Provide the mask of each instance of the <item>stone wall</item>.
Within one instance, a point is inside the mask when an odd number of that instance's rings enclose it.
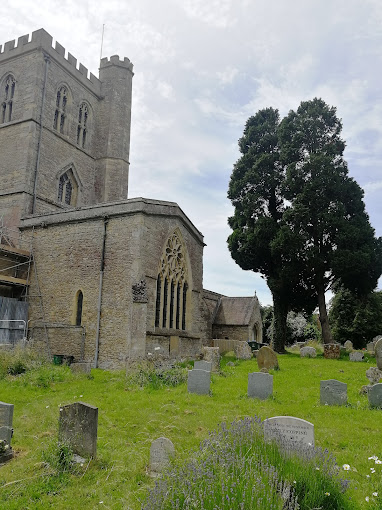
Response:
[[[95,354],[100,273],[105,220],[106,234],[99,344],[99,367],[104,368],[122,368],[128,358],[145,357],[147,353],[146,336],[152,336],[156,334],[155,321],[156,281],[162,252],[169,235],[177,230],[186,248],[190,291],[186,317],[186,331],[165,329],[159,332],[168,352],[170,338],[176,336],[180,338],[180,356],[199,353],[201,346],[201,326],[203,322],[200,312],[201,307],[203,238],[176,204],[142,199],[134,199],[114,204],[49,214],[23,220],[22,227],[25,236],[33,236],[34,256],[41,293],[46,314],[45,321],[50,324],[75,325],[78,290],[83,292],[82,324],[86,330],[84,357],[86,361],[93,361]],[[140,303],[133,302],[132,286],[143,279],[147,283],[147,302]],[[31,320],[40,318],[39,300],[31,300],[30,315]],[[74,332],[67,327],[67,340],[62,341],[69,346],[77,342],[70,337]],[[37,290],[33,271],[30,293],[35,294]]]

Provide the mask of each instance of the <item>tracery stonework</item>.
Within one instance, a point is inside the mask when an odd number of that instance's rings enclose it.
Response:
[[[163,278],[167,276],[168,277],[182,283],[187,280],[187,272],[185,262],[184,248],[177,234],[175,233],[169,237],[164,253],[161,259],[161,268],[160,272]]]

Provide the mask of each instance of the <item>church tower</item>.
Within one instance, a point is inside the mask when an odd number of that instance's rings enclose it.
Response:
[[[133,67],[129,59],[120,60],[118,56],[101,59],[99,79],[91,73],[81,64],[57,42],[52,47],[52,38],[45,30],[41,29],[32,33],[30,41],[28,35],[19,38],[16,45],[14,40],[6,43],[0,49],[0,214],[6,226],[17,228],[22,217],[122,200],[127,198],[128,186],[131,110],[131,99]]]

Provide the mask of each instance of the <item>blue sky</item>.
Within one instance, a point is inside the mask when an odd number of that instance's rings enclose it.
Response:
[[[35,2],[32,10],[29,0],[3,0],[0,4],[0,44],[43,27],[94,74],[98,73],[102,28],[105,23],[103,56],[118,54],[129,58],[134,65],[130,182],[129,197],[140,196],[176,201],[205,236],[204,287],[231,296],[249,296],[256,292],[262,304],[271,304],[271,296],[265,282],[259,275],[243,271],[233,262],[227,249],[226,240],[230,232],[226,222],[233,209],[225,195],[233,165],[239,156],[237,141],[242,133],[246,119],[261,108],[271,106],[279,109],[282,117],[301,102],[317,96],[334,106],[343,122],[343,136],[347,144],[345,155],[349,165],[349,173],[364,188],[366,208],[378,236],[382,236],[382,70],[382,3],[378,0],[224,0],[67,0]]]

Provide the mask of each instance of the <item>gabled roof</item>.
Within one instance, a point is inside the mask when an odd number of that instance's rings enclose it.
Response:
[[[240,325],[244,326],[249,324],[255,308],[259,306],[258,301],[256,297],[222,297],[219,303],[217,313],[214,322],[215,325]]]

